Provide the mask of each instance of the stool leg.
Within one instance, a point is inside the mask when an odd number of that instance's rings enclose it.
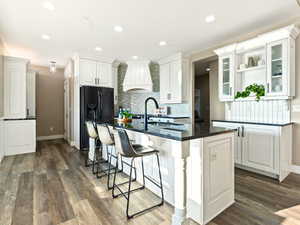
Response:
[[[112,191],[112,197],[114,198],[118,197],[114,194],[116,183],[116,179],[118,168],[119,153],[118,155],[117,153],[116,167],[115,168],[113,180]]]
[[[97,174],[99,163],[99,157],[97,151],[98,153],[96,146],[95,144],[95,146],[94,157],[92,165],[92,172],[93,174]],[[95,165],[97,165],[96,172],[95,169]]]
[[[162,178],[160,166],[159,156],[157,152],[156,154],[158,167],[159,173],[160,182],[161,194],[161,204],[162,206],[164,202],[164,198],[163,187]]]
[[[121,161],[121,171],[122,173],[124,168],[122,156],[120,157]]]
[[[130,200],[131,186],[132,176],[132,172],[134,160],[134,159],[133,157],[131,161],[130,174],[129,179],[128,194],[127,201],[126,214],[128,219],[132,218],[133,217],[129,215],[129,208]]]
[[[111,161],[112,157],[112,148],[110,154],[110,155],[108,159],[109,160],[108,163],[108,169],[107,184],[107,188],[110,190],[112,187],[108,184],[110,184],[110,179],[111,167],[111,163],[112,159]],[[108,146],[107,148],[107,153],[108,151]]]

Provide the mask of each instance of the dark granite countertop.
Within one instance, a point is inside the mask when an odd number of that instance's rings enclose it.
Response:
[[[148,117],[151,118],[151,117],[154,118],[159,118],[174,119],[187,119],[191,117],[185,116],[178,116],[172,115],[174,116],[170,115],[160,115],[148,114]],[[144,114],[133,114],[133,118],[138,119],[143,118],[144,116]],[[118,118],[118,115],[115,115],[115,118]]]
[[[20,120],[36,120],[36,117],[27,117],[25,118],[4,118],[5,121],[9,121]]]
[[[233,129],[228,129],[224,128],[212,127],[208,125],[204,125],[202,126],[198,125],[192,126],[191,124],[167,123],[158,125],[148,124],[148,130],[144,130],[144,123],[138,119],[134,119],[132,123],[125,124],[123,123],[119,123],[116,121],[110,125],[117,128],[121,128],[134,131],[143,133],[151,135],[165,138],[179,141],[183,141],[201,138],[216,135],[235,131]]]
[[[294,124],[293,122],[287,123],[276,124],[272,123],[268,123],[254,122],[250,122],[238,121],[222,120],[212,120],[212,122],[221,122],[236,123],[248,124],[259,125],[274,126],[286,126]]]

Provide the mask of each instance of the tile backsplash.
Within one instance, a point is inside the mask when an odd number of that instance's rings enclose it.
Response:
[[[133,113],[140,114],[144,114],[144,102],[146,98],[150,97],[154,97],[159,103],[160,96],[159,73],[159,64],[155,63],[150,63],[150,68],[151,76],[153,84],[153,92],[133,91],[135,92],[123,92],[123,83],[127,69],[127,65],[125,63],[121,63],[118,69],[118,106],[116,109],[117,111],[119,107],[125,108],[129,108]],[[165,105],[171,107],[170,114],[173,115],[180,115],[180,116],[189,114],[189,104],[172,104],[170,105]],[[155,108],[154,103],[149,102],[148,107],[148,113],[154,113]]]

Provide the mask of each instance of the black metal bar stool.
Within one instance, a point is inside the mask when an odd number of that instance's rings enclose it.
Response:
[[[120,184],[116,184],[117,168],[115,171],[113,181],[113,185],[112,194],[113,198],[117,197],[122,196],[127,200],[126,213],[128,220],[136,216],[154,208],[163,205],[164,201],[164,196],[163,189],[161,172],[160,168],[159,155],[158,156],[159,151],[149,147],[145,147],[140,145],[131,144],[126,131],[122,129],[119,129],[114,132],[116,151],[117,149],[117,156],[121,155],[120,156],[131,159],[129,181]],[[130,199],[130,194],[134,191],[140,190],[145,188],[145,178],[151,182],[158,187],[161,191],[161,201],[157,204],[129,215]],[[156,155],[159,173],[159,177],[160,181],[158,183],[152,179],[145,175],[144,170],[143,157],[151,155]],[[141,158],[141,162],[143,179],[143,183],[141,187],[133,189],[131,189],[132,177],[132,172],[135,158]],[[128,182],[128,190],[129,191],[123,192],[119,186]],[[119,190],[120,194],[116,195],[115,192],[115,188]]]
[[[113,187],[110,184],[110,175],[114,172],[110,173],[115,169],[116,169],[112,164],[112,158],[119,160],[117,157],[115,150],[115,145],[114,138],[110,131],[109,127],[105,124],[97,124],[97,126],[98,136],[101,143],[101,149],[100,154],[102,154],[103,149],[104,145],[106,146],[106,150],[108,163],[108,169],[103,170],[101,167],[100,163],[98,163],[97,170],[97,178],[100,178],[104,176],[108,176],[107,181],[107,188],[110,189]],[[131,165],[126,162],[124,162],[121,157],[120,159],[121,163],[121,170],[118,170],[118,172],[122,172],[123,170],[123,164],[130,166]],[[136,180],[136,169],[134,166],[135,176],[134,180]],[[118,166],[117,162],[115,166]],[[109,148],[110,146],[110,150],[109,152]]]
[[[98,135],[93,122],[91,121],[86,121],[86,126],[89,137],[91,139],[94,141],[94,146],[91,146],[91,144],[89,141],[89,150],[88,155],[85,162],[85,166],[88,167],[91,165],[92,165],[92,170],[93,174],[94,174],[98,173],[95,170],[95,165],[98,164],[99,160],[99,157],[98,159],[100,145]],[[92,155],[93,153],[93,155],[92,159],[89,157]],[[95,147],[94,148],[94,149],[91,148]],[[92,164],[89,163],[92,162]]]

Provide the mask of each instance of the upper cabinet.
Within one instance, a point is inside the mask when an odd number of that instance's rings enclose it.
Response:
[[[188,67],[188,60],[183,57],[181,53],[180,53],[173,56],[159,60],[160,68],[160,104],[171,104],[182,103],[187,100],[188,92],[188,86],[187,88],[189,74]]]
[[[26,118],[27,114],[26,109],[26,85],[27,67],[28,61],[24,59],[9,57],[5,56],[4,59],[4,117],[7,118],[17,119],[18,118]]]
[[[224,56],[224,55],[219,57],[219,87],[220,89],[219,93],[219,97],[221,101],[232,100],[234,99],[234,88],[235,84],[234,75],[235,71],[234,70],[234,54],[230,53],[230,54]]]
[[[114,87],[112,74],[113,68],[112,61],[106,62],[84,58],[74,57],[74,73],[76,77],[78,77],[79,84],[82,85],[98,86],[107,87]]]
[[[219,95],[220,101],[233,101],[237,91],[243,91],[248,86],[252,84],[257,84],[265,86],[265,95],[262,99],[289,99],[295,96],[295,40],[299,34],[299,30],[295,25],[291,25],[272,32],[260,35],[255,38],[215,50],[215,52],[219,57]],[[252,95],[245,100],[255,99]]]
[[[84,59],[80,59],[79,62],[79,68],[80,84],[83,85],[97,85],[98,81],[97,78],[97,62],[92,60]]]

